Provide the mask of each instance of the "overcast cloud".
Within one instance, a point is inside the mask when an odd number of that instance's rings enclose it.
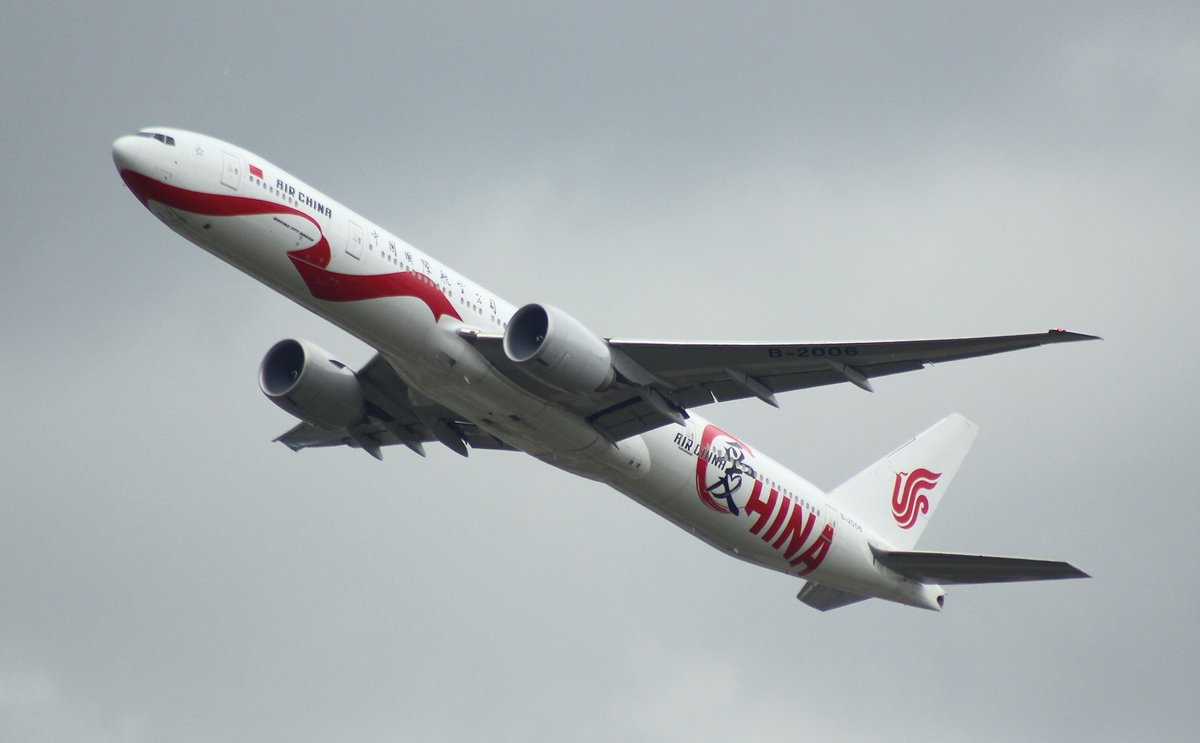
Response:
[[[1194,740],[1200,606],[1194,575],[1200,409],[1196,392],[1200,210],[1200,8],[1194,3],[812,4],[521,4],[511,8],[363,3],[113,3],[55,6],[0,2],[1,210],[7,268],[0,273],[0,492],[0,740],[22,741],[765,740]],[[562,305],[602,335],[686,339],[862,339],[1037,331],[1060,325],[1107,339],[954,364],[880,381],[873,396],[849,386],[784,395],[782,411],[746,401],[703,413],[828,489],[950,411],[970,416],[983,431],[921,547],[1068,559],[1095,576],[1090,582],[954,588],[941,615],[874,601],[821,615],[794,600],[800,582],[729,559],[614,492],[515,454],[387,451],[382,464],[354,450],[293,453],[270,441],[292,423],[255,388],[259,358],[279,337],[307,337],[357,365],[371,350],[172,234],[131,197],[113,170],[108,148],[115,137],[155,123],[197,129],[256,151],[513,301]]]

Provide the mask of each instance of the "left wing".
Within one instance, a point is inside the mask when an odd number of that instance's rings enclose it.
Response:
[[[688,409],[711,403],[754,397],[777,407],[775,393],[847,382],[871,392],[871,378],[917,370],[934,363],[983,356],[1049,344],[1097,339],[1093,336],[1059,330],[1030,334],[966,338],[900,341],[747,343],[671,342],[609,340],[619,381],[607,391],[582,395],[560,391],[532,379],[507,359],[502,346],[503,335],[460,331],[495,366],[512,381],[547,400],[586,417],[601,434],[614,441],[683,420]]]
[[[510,446],[450,409],[413,393],[382,355],[377,354],[356,374],[363,390],[367,414],[364,420],[350,427],[330,430],[308,423],[302,423],[275,439],[295,451],[306,448],[344,445],[364,450],[381,460],[381,447],[402,444],[424,456],[423,443],[437,441],[466,457],[469,448],[514,450]]]

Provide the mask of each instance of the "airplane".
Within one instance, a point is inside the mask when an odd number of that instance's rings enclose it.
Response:
[[[537,302],[516,307],[255,153],[215,138],[175,128],[151,127],[115,140],[111,153],[120,177],[142,205],[178,234],[368,344],[377,352],[361,369],[352,369],[309,341],[285,338],[268,350],[258,372],[262,393],[301,422],[276,439],[293,450],[335,446],[358,448],[381,460],[383,447],[401,445],[424,457],[426,444],[437,442],[465,457],[471,449],[520,451],[576,475],[606,484],[721,551],[747,562],[804,579],[797,599],[823,612],[873,598],[936,611],[943,609],[946,585],[1090,577],[1065,561],[914,550],[976,436],[976,425],[953,413],[828,493],[694,412],[708,403],[755,398],[778,408],[777,393],[844,382],[872,392],[871,379],[921,369],[930,364],[1097,337],[1058,329],[1041,333],[949,339],[851,342],[664,342],[604,338],[559,308]]]

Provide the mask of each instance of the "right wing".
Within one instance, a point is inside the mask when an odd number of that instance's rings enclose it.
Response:
[[[602,434],[615,441],[685,419],[687,409],[712,403],[754,397],[776,406],[775,393],[847,382],[871,392],[871,378],[917,370],[935,363],[989,355],[1050,344],[1097,339],[1093,336],[1053,329],[1044,333],[983,337],[901,341],[745,343],[679,342],[609,340],[620,382],[606,391],[582,395],[560,391],[535,381],[509,361],[502,347],[503,335],[460,331],[504,376],[537,395],[586,418]]]

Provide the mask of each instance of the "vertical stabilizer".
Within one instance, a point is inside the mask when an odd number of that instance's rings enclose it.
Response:
[[[944,495],[976,437],[979,429],[970,421],[959,414],[952,414],[836,488],[830,495],[831,502],[848,514],[861,520],[866,527],[888,543],[892,549],[907,550],[915,545],[941,499]]]

